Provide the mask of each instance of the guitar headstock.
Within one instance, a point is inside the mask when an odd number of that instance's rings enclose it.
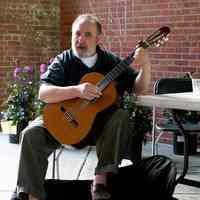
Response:
[[[153,46],[158,47],[164,44],[168,39],[168,35],[170,32],[170,28],[166,26],[164,26],[160,28],[154,32],[148,37],[147,36],[146,40],[143,40],[139,42],[137,48],[140,47],[147,48]]]

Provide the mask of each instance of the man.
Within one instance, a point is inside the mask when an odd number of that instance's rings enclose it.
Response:
[[[99,47],[100,37],[102,32],[100,23],[97,17],[89,14],[85,14],[78,17],[74,22],[72,26],[72,48],[58,55],[50,65],[42,80],[39,92],[39,98],[46,103],[52,103],[75,98],[91,100],[95,98],[101,98],[102,93],[97,86],[88,82],[79,84],[81,78],[86,74],[92,72],[98,72],[105,75],[118,63],[120,62],[120,58],[113,54],[104,50]],[[130,138],[132,134],[129,124],[129,117],[127,113],[114,104],[107,109],[99,113],[96,118],[91,130],[91,137],[89,136],[89,140],[95,142],[96,146],[98,161],[97,165],[95,169],[95,175],[91,191],[93,200],[102,199],[109,199],[110,195],[107,189],[107,179],[109,174],[117,173],[119,164],[128,152]],[[23,139],[21,145],[21,150],[18,175],[17,184],[17,194],[11,200],[21,200],[31,199],[45,200],[45,193],[43,185],[48,163],[47,160],[50,154],[60,145],[42,124],[42,120],[37,119],[32,123],[23,132]],[[130,92],[133,91],[138,94],[147,90],[150,79],[151,70],[150,66],[150,62],[147,50],[140,48],[135,53],[135,62],[141,66],[137,74],[132,65],[125,70],[116,80],[116,86],[119,96],[123,95],[124,91]],[[89,143],[83,142],[85,146]]]

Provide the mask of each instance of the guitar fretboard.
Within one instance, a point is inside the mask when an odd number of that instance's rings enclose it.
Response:
[[[130,55],[119,63],[106,75],[104,79],[103,79],[97,83],[97,86],[101,92],[103,90],[109,85],[110,82],[114,80],[126,70],[129,65],[133,62],[134,59],[133,55],[135,54],[132,54]]]

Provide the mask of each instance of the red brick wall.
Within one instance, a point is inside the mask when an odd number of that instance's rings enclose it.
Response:
[[[152,65],[152,83],[149,89],[152,93],[155,80],[164,77],[170,77],[179,76],[187,72],[200,71],[200,0],[115,0],[65,0],[61,0],[61,23],[62,27],[61,34],[61,45],[62,49],[70,47],[70,38],[71,24],[73,20],[78,14],[87,13],[94,13],[99,17],[103,24],[103,38],[102,42],[104,47],[113,51],[123,57],[129,54],[135,46],[139,40],[143,39],[156,29],[162,26],[169,26],[171,30],[168,42],[163,47],[150,49]],[[169,135],[165,135],[163,139],[166,143],[170,141]]]
[[[7,85],[7,81],[11,78],[11,72],[14,66],[15,60],[18,59],[22,65],[33,65],[38,64],[42,62],[47,62],[48,59],[56,54],[60,51],[60,25],[59,27],[60,4],[58,0],[21,0],[13,1],[15,0],[5,1],[1,0],[0,3],[0,103],[4,100],[7,95],[6,90]]]
[[[61,21],[62,27],[61,34],[61,45],[63,49],[70,46],[70,36],[71,24],[73,20],[78,14],[91,12],[95,14],[99,17],[103,24],[104,33],[103,36],[103,46],[124,57],[130,53],[140,39],[143,39],[156,29],[162,26],[169,26],[171,29],[169,40],[164,47],[150,49],[152,64],[152,85],[154,81],[154,80],[163,77],[171,77],[179,75],[189,71],[200,71],[200,0],[164,0],[160,1],[156,0],[80,0],[61,0]],[[151,86],[149,91],[153,91]]]

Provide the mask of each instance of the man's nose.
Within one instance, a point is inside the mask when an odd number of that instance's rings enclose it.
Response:
[[[78,38],[79,43],[80,42],[84,42],[85,40],[85,36],[84,35],[80,35]]]

